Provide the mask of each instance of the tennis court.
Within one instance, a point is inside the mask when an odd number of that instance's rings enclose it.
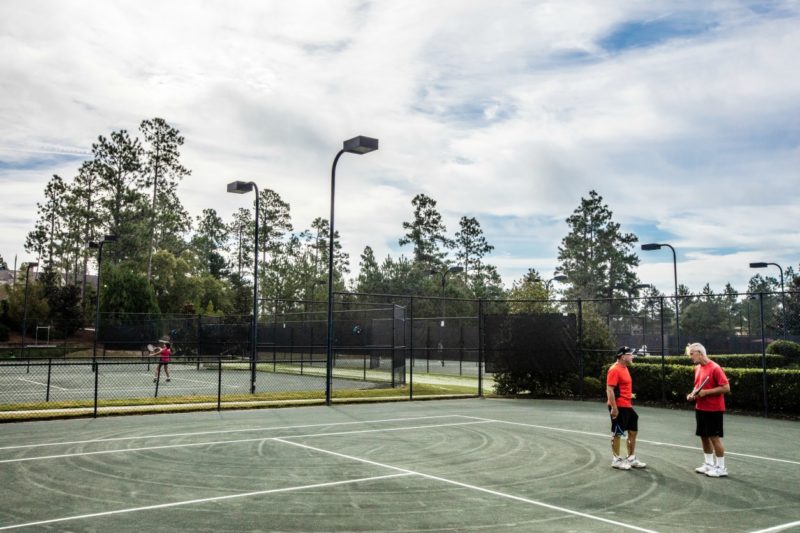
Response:
[[[602,402],[472,399],[456,400],[172,414],[5,424],[0,436],[0,529],[150,531],[154,530],[275,531],[767,531],[800,530],[800,446],[800,426],[795,422],[734,415],[725,416],[728,478],[712,479],[693,472],[702,459],[692,412],[640,407],[639,457],[649,463],[645,470],[611,470],[606,408]]]
[[[227,361],[221,364],[226,369],[223,373],[216,362],[174,361],[170,363],[170,381],[166,382],[166,373],[162,372],[158,382],[154,378],[156,363],[137,361],[103,361],[98,364],[99,375],[95,376],[91,360],[71,360],[52,365],[46,361],[3,363],[0,367],[0,388],[3,392],[0,403],[18,403],[23,402],[89,400],[93,398],[96,384],[99,398],[113,399],[180,396],[215,395],[220,391],[226,394],[244,394],[250,392],[250,369],[248,361]],[[303,375],[259,372],[255,392],[324,390],[324,375]],[[376,383],[334,378],[334,385],[338,388],[364,388],[380,386]],[[299,373],[302,368],[295,364]]]

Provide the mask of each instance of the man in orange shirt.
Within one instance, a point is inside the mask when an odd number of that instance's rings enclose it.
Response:
[[[610,367],[607,374],[607,402],[611,420],[611,430],[612,468],[623,470],[629,470],[633,468],[645,468],[647,464],[640,461],[635,455],[636,438],[638,433],[638,416],[632,406],[632,380],[628,368],[631,364],[634,356],[634,350],[624,345],[617,352],[617,362]],[[620,447],[620,437],[627,433],[626,445],[627,449],[627,458],[619,457]]]
[[[730,392],[729,382],[722,368],[716,363],[708,358],[705,347],[699,343],[694,343],[687,346],[687,352],[692,361],[696,365],[694,375],[694,390],[687,395],[687,401],[695,401],[696,425],[696,435],[701,438],[704,456],[704,463],[694,471],[710,477],[726,477],[728,473],[725,466],[723,438],[723,414],[725,410],[724,395]]]

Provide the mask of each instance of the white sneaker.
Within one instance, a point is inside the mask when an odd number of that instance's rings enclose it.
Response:
[[[626,461],[630,466],[630,467],[634,468],[641,469],[646,467],[646,463],[645,463],[641,461],[634,455],[635,456],[629,456]]]
[[[711,470],[715,469],[714,465],[708,463],[704,463],[704,464],[700,466],[695,469],[695,472],[702,474],[705,474]]]
[[[709,477],[727,477],[728,473],[726,468],[717,466],[715,466],[704,474]]]
[[[630,470],[631,466],[628,461],[622,458],[618,457],[614,457],[611,464],[612,468],[623,470]]]

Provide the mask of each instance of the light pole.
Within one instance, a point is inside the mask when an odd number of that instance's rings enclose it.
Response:
[[[104,236],[103,240],[98,242],[93,241],[89,243],[89,248],[98,249],[98,261],[97,278],[96,301],[95,326],[93,345],[93,355],[92,368],[94,372],[97,369],[96,356],[99,328],[99,301],[101,286],[101,269],[103,244],[107,242],[113,242],[117,241],[117,236],[112,234]]]
[[[675,346],[680,346],[680,337],[679,314],[678,284],[677,279],[677,265],[675,249],[671,245],[664,243],[650,243],[641,245],[641,249],[644,251],[649,251],[658,250],[663,247],[667,247],[672,251],[674,272],[674,283],[675,291],[674,295],[675,299],[676,315],[676,342]]]
[[[562,283],[568,280],[567,276],[562,274],[554,273],[554,276],[545,282],[545,287],[549,295],[551,284],[554,281]]]
[[[782,267],[779,264],[770,262],[753,262],[749,264],[750,268],[765,268],[770,265],[775,266],[779,269],[780,274],[781,290],[781,302],[782,306],[783,326],[783,335],[785,339],[787,335],[787,327],[786,312],[785,303],[784,280]]]
[[[259,193],[257,185],[253,182],[235,181],[227,184],[227,192],[237,194],[244,194],[255,190],[255,227],[254,236],[253,299],[253,310],[251,332],[251,394],[255,393],[256,381],[257,341],[257,326],[258,290],[258,255],[259,251],[258,247],[259,231]]]
[[[333,361],[333,279],[334,257],[334,238],[335,234],[334,217],[335,189],[335,176],[337,163],[342,154],[347,153],[362,155],[377,150],[379,146],[378,139],[362,136],[358,136],[343,142],[343,148],[338,152],[333,161],[331,173],[331,197],[330,202],[328,275],[327,330],[326,365],[326,404],[330,406],[331,400]]]
[[[27,310],[28,290],[28,286],[30,273],[30,269],[38,266],[38,262],[31,262],[26,265],[26,274],[24,296],[24,305],[22,335],[22,357],[24,357],[25,347],[25,340],[27,324]]]

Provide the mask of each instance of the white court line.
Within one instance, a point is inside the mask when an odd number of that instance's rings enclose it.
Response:
[[[510,494],[501,492],[440,477],[369,460],[286,440],[282,438],[276,437],[271,440],[331,455],[393,470],[403,473],[412,474],[425,478],[505,498],[518,501],[588,519],[602,522],[642,532],[656,533],[651,530],[585,513]]]
[[[38,385],[45,387],[47,387],[47,384],[23,378],[17,378],[18,380]],[[56,386],[51,384],[50,386],[51,388],[55,388],[61,390],[70,390],[72,389],[67,389]]]
[[[336,486],[387,479],[411,475],[406,473],[394,474],[349,480],[314,484],[276,489],[271,489],[223,496],[211,497],[131,508],[58,518],[27,523],[2,526],[0,530],[6,530],[84,519],[135,512],[160,509],[228,500],[270,494],[298,491],[310,489]]]
[[[111,386],[110,390],[114,392],[135,392],[146,391],[150,392],[154,390],[154,384],[136,387],[129,387],[119,388]],[[159,387],[159,391],[196,391],[197,388],[189,386],[179,386],[177,387],[161,383]],[[94,388],[80,388],[68,389],[57,387],[51,384],[51,388],[55,388],[75,394],[94,393]],[[17,396],[40,396],[42,392],[32,392],[22,391],[13,393]],[[109,387],[101,383],[99,389],[101,393],[109,392]],[[225,385],[223,382],[223,388],[227,389],[236,388],[242,388],[244,385]],[[214,389],[216,389],[216,383],[214,383]],[[208,381],[203,383],[209,385]]]
[[[104,450],[89,452],[81,452],[61,454],[46,456],[37,456],[0,460],[0,464],[26,462],[61,458],[113,454],[154,450],[182,448],[262,441],[273,440],[279,437],[257,437],[253,438],[193,443],[188,443],[109,450]],[[380,432],[403,431],[417,429],[428,429],[452,426],[460,426],[490,423],[491,421],[478,420],[453,423],[393,428],[361,430],[284,436],[283,438],[302,438],[349,435]]]
[[[800,526],[800,521],[794,521],[796,522],[787,523],[779,525],[765,529],[754,531],[751,533],[770,533],[782,531],[796,526]]]
[[[247,432],[270,431],[292,429],[301,429],[317,427],[339,426],[391,422],[401,422],[448,418],[473,418],[462,415],[433,415],[431,416],[409,417],[343,422],[335,422],[285,426],[273,426],[257,428],[249,428],[179,433],[125,437],[116,437],[92,439],[76,441],[65,441],[0,447],[0,450],[6,450],[53,446],[81,444],[103,442],[126,441],[130,440],[179,437],[237,433]]]
[[[196,383],[199,383],[209,385],[217,385],[217,381],[211,381],[195,380],[187,378],[179,377],[172,377],[172,380],[185,381]],[[238,385],[234,387],[239,387]],[[225,388],[229,388],[231,387],[227,387]]]
[[[609,434],[566,429],[539,425],[479,417],[462,415],[468,418],[505,424],[515,425],[553,431],[573,433],[608,438]],[[732,452],[725,450],[725,456],[730,455],[755,459],[796,465],[800,465],[800,461],[796,461],[755,455],[742,453]],[[693,450],[701,450],[700,447],[653,441],[641,438],[637,438],[637,443],[646,443],[659,446],[663,446]]]

